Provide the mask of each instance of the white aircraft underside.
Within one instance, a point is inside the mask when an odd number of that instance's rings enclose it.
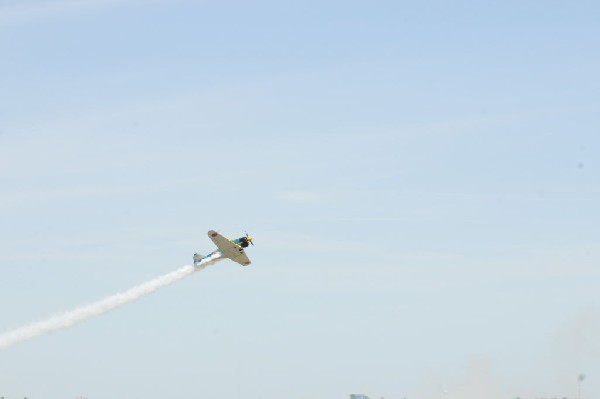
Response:
[[[197,266],[203,261],[213,258],[218,254],[223,257],[228,258],[244,266],[250,265],[251,263],[243,248],[246,247],[250,244],[252,244],[252,237],[247,236],[232,240],[228,239],[217,232],[213,230],[209,230],[208,235],[217,247],[219,249],[206,256],[203,256],[198,254],[194,254],[194,265]]]

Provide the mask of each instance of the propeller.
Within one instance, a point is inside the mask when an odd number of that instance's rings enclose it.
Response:
[[[246,237],[248,241],[249,243],[250,241],[250,244],[254,246],[252,236],[251,238],[247,232],[246,233]]]

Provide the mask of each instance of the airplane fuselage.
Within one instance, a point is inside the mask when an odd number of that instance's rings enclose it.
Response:
[[[222,257],[220,256],[231,258],[230,252],[225,255],[221,249],[217,249],[205,256],[194,254],[194,265],[196,266],[202,262],[206,260],[207,261],[216,257]],[[246,261],[242,264],[248,264],[250,263],[245,256],[243,249],[249,246],[253,238],[247,236],[234,239],[228,241],[234,244],[236,248],[238,248],[240,253],[244,256]],[[215,232],[209,232],[209,237],[213,238],[219,235]]]

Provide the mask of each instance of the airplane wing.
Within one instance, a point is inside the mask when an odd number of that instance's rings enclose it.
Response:
[[[226,257],[244,266],[248,266],[251,262],[245,253],[244,249],[227,238],[221,235],[215,231],[212,230],[208,232],[208,235],[222,253],[224,257]]]

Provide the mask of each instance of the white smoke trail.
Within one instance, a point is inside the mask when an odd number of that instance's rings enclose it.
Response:
[[[222,259],[217,255],[199,264],[195,267],[191,266],[185,266],[175,271],[140,284],[124,292],[113,295],[93,303],[76,308],[72,310],[49,318],[45,320],[32,323],[12,330],[0,335],[0,350],[24,341],[55,331],[71,327],[90,318],[103,314],[134,301],[154,292],[159,289],[182,279],[197,271],[201,270],[210,265]]]

